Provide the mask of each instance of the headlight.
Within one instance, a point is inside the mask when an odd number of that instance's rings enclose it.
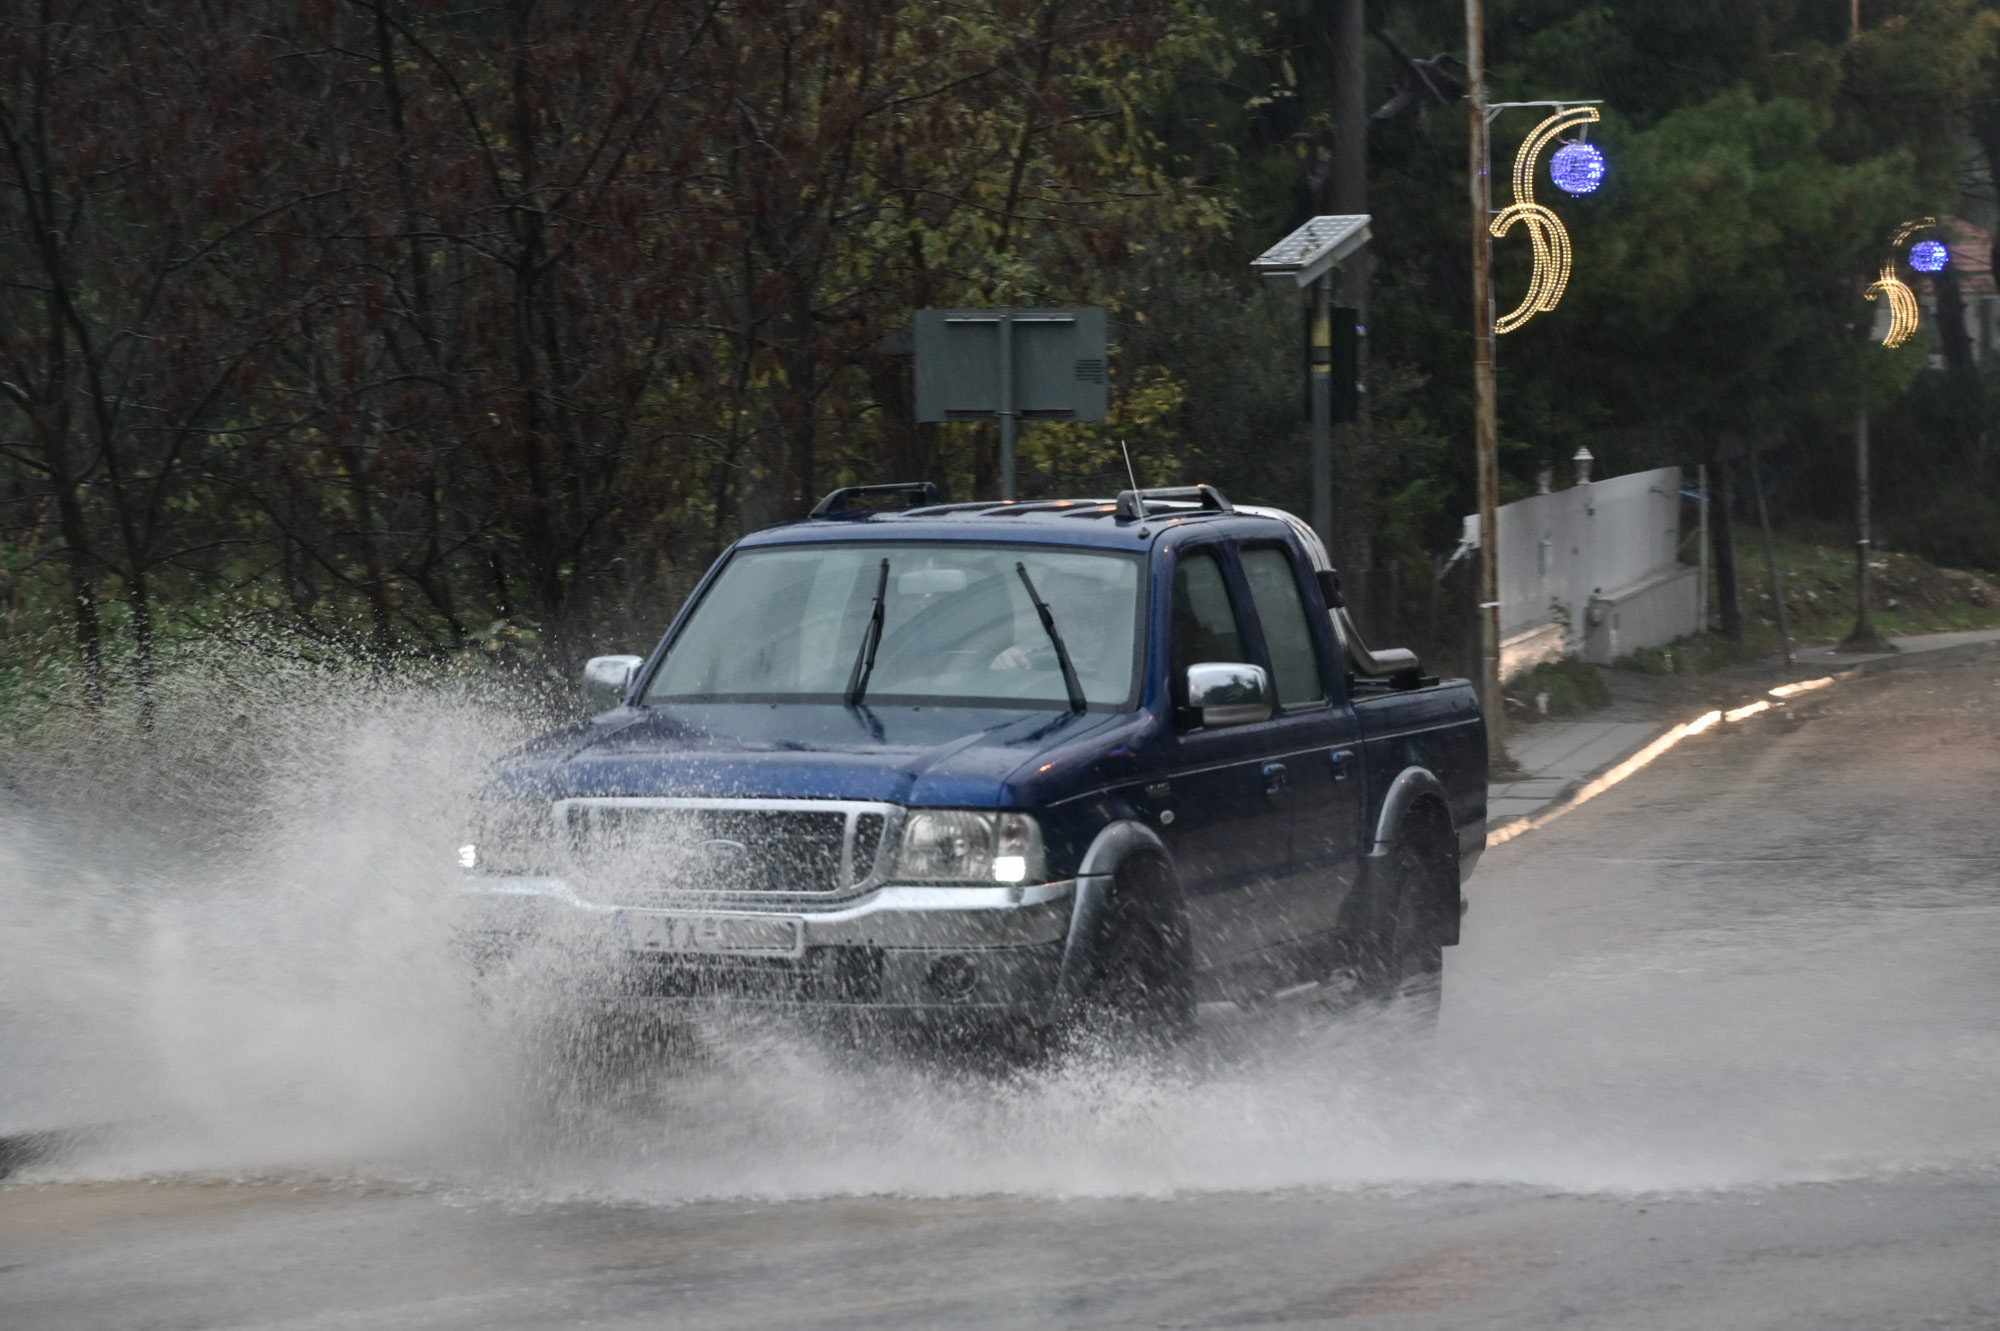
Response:
[[[906,880],[975,883],[1015,883],[1043,881],[1044,855],[1039,826],[1031,816],[1022,813],[949,810],[913,810],[906,816],[897,861],[896,876]]]
[[[551,803],[544,801],[493,799],[482,800],[476,808],[469,832],[457,849],[458,865],[465,870],[488,874],[548,874],[558,869]]]

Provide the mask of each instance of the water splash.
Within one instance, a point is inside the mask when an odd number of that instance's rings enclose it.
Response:
[[[1207,1032],[1174,1062],[1095,1053],[995,1077],[818,1038],[780,1024],[738,1020],[606,1060],[604,1030],[555,1019],[575,975],[527,969],[500,1001],[482,997],[450,944],[454,849],[482,770],[528,727],[501,698],[460,685],[299,671],[259,677],[205,663],[174,676],[149,744],[45,731],[8,754],[25,796],[0,816],[0,1131],[94,1128],[28,1177],[293,1172],[407,1180],[514,1198],[652,1201],[861,1193],[1103,1195],[1219,1189],[1368,1188],[1494,1183],[1617,1192],[1745,1186],[1918,1169],[2000,1166],[2000,1033],[1993,1028],[1995,910],[1974,897],[1812,900],[1787,913],[1749,913],[1714,891],[1650,906],[1638,873],[1573,859],[1569,872],[1599,875],[1588,905],[1475,919],[1451,961],[1444,1025],[1425,1039],[1389,1014],[1281,1013]],[[1517,846],[1482,871],[1485,901],[1550,868]]]

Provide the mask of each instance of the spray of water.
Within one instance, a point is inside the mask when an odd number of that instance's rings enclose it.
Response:
[[[291,1172],[405,1180],[509,1197],[674,1200],[870,1193],[1116,1194],[1287,1187],[1379,1188],[1495,1181],[1585,1191],[1709,1188],[2000,1162],[2000,1038],[1990,1021],[1996,951],[1935,911],[1860,922],[1852,901],[1781,919],[1732,916],[1692,884],[1666,920],[1609,919],[1620,895],[1594,883],[1591,909],[1475,930],[1453,959],[1445,1019],[1434,1039],[1385,1013],[1287,1012],[1210,1031],[1172,1061],[1100,1050],[1002,1075],[970,1073],[749,1019],[709,1026],[684,1039],[630,1039],[564,1016],[565,961],[516,969],[502,995],[480,990],[451,944],[454,851],[483,769],[533,725],[499,693],[468,686],[275,667],[266,658],[186,664],[172,672],[148,740],[45,725],[6,755],[18,791],[0,813],[0,1133],[84,1129],[28,1177]]]

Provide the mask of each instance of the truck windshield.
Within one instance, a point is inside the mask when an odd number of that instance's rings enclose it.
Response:
[[[1059,659],[1016,566],[1021,564],[1053,617],[1090,710],[1121,711],[1137,706],[1142,557],[1118,553],[1013,545],[846,543],[746,549],[734,555],[684,623],[645,693],[645,702],[842,702],[869,627],[878,586],[884,587],[882,630],[864,695],[870,706],[988,706],[1068,709],[1072,704]]]

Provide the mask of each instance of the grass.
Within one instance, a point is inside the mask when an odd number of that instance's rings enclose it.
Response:
[[[1872,617],[1877,632],[1885,637],[2000,626],[2000,584],[1990,576],[1939,568],[1912,554],[1877,549],[1870,560]],[[1848,635],[1856,620],[1853,547],[1818,543],[1782,533],[1774,539],[1788,623],[1795,645],[1832,645]],[[1736,529],[1746,653],[1764,656],[1780,650],[1777,616],[1760,533],[1754,528]]]
[[[1871,560],[1871,611],[1877,633],[1884,637],[2000,627],[2000,578],[1937,567],[1910,553],[1878,550]],[[1702,675],[1741,661],[1776,655],[1782,647],[1760,531],[1739,526],[1737,540],[1744,637],[1739,644],[1714,631],[1690,635],[1659,646],[1642,648],[1617,659],[1615,668],[1651,675]],[[1779,535],[1774,539],[1789,629],[1795,647],[1836,644],[1850,633],[1855,622],[1854,565],[1851,547],[1819,543],[1797,535]],[[1574,657],[1538,666],[1508,679],[1504,687],[1511,715],[1524,720],[1539,717],[1533,701],[1538,693],[1548,693],[1550,718],[1580,716],[1609,704],[1612,695],[1602,673]],[[1711,614],[1719,602],[1711,586]]]
[[[1985,575],[1939,568],[1912,554],[1878,550],[1871,560],[1871,612],[1877,633],[1886,637],[2000,626],[2000,583]],[[1738,644],[1713,631],[1690,635],[1661,646],[1640,649],[1618,659],[1615,666],[1647,674],[1700,675],[1739,661],[1778,654],[1782,646],[1761,534],[1755,527],[1739,527],[1736,532],[1745,640]],[[1854,562],[1851,547],[1817,543],[1796,535],[1778,534],[1774,540],[1789,630],[1795,647],[1831,645],[1848,636],[1855,624]],[[1712,615],[1719,601],[1712,586],[1710,601]]]

